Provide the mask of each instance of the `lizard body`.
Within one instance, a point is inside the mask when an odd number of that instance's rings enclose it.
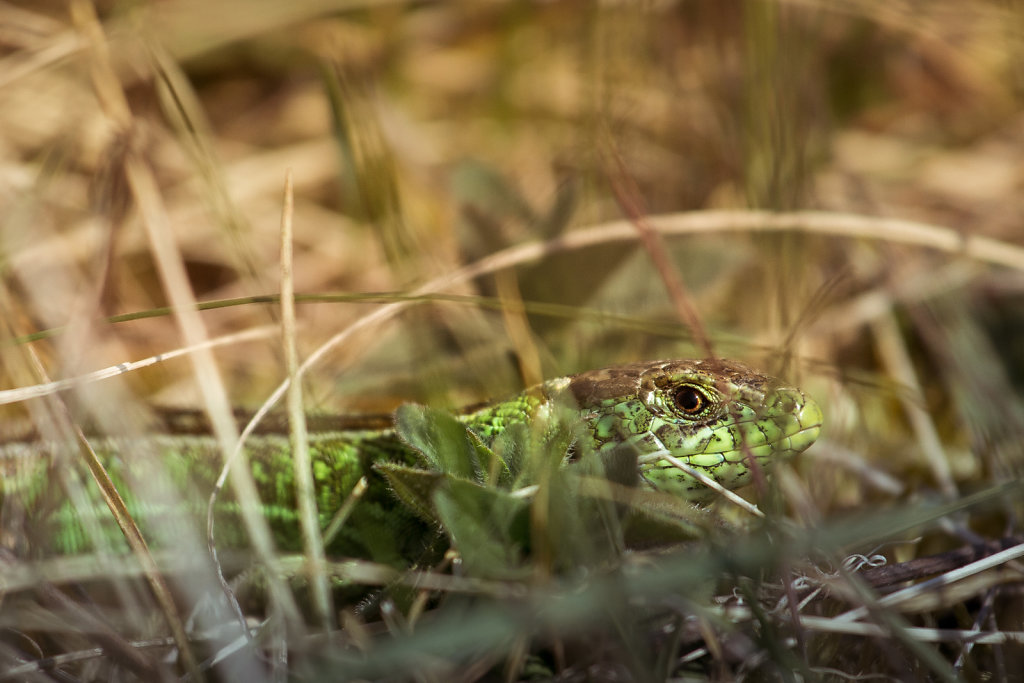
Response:
[[[752,458],[766,472],[775,461],[803,451],[818,437],[823,419],[819,407],[801,392],[734,361],[711,359],[656,361],[617,366],[550,380],[508,399],[459,415],[453,431],[437,430],[428,412],[407,406],[398,410],[395,427],[379,430],[311,432],[309,441],[321,528],[325,530],[363,477],[370,485],[327,548],[329,555],[366,557],[396,565],[416,552],[429,528],[432,488],[446,476],[478,486],[498,486],[507,492],[530,483],[523,475],[526,444],[557,440],[558,424],[570,426],[550,456],[559,468],[589,454],[605,454],[626,449],[636,457],[631,483],[695,501],[707,500],[713,493],[678,465],[681,461],[731,490],[752,481]],[[174,517],[187,524],[205,515],[208,497],[223,462],[212,436],[194,435],[152,435],[141,439],[99,438],[94,445],[141,527],[151,520],[160,522],[157,543],[174,543]],[[3,476],[3,505],[0,509],[0,545],[33,556],[85,552],[98,543],[53,470],[67,458],[56,458],[53,444],[14,440],[0,445],[0,470]],[[246,462],[258,487],[261,509],[281,550],[300,550],[293,464],[286,435],[260,434],[246,442]],[[227,494],[218,505],[218,544],[245,545],[244,533],[237,519],[237,504]],[[90,481],[83,478],[80,487],[108,542],[119,543],[119,533]],[[153,476],[169,495],[149,497],[138,484]]]

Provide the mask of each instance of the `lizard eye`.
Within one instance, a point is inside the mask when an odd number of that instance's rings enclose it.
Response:
[[[706,394],[700,389],[691,385],[684,385],[675,390],[673,397],[673,401],[676,408],[685,416],[696,416],[703,412],[709,404],[709,400]]]

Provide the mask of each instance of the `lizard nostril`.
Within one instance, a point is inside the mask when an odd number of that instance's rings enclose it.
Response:
[[[798,393],[789,389],[778,389],[774,395],[770,403],[772,407],[788,412],[793,411],[803,402],[803,397]]]

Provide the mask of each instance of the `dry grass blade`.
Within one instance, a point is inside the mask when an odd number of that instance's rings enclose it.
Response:
[[[878,607],[893,607],[898,606],[905,601],[913,600],[922,593],[932,592],[941,587],[952,584],[1011,561],[1024,555],[1024,544],[1019,544],[954,570],[949,571],[926,581],[887,595],[879,599]],[[835,621],[854,621],[862,618],[868,614],[868,610],[864,608],[858,608],[841,614],[835,617]]]
[[[88,466],[99,486],[101,492],[130,545],[143,564],[145,572],[164,613],[186,668],[193,678],[200,678],[198,665],[189,645],[185,629],[169,590],[155,564],[144,539],[100,461],[84,436],[79,431],[78,440]],[[104,36],[93,7],[87,0],[77,0],[71,4],[72,15],[92,50],[91,62],[94,83],[100,100],[108,114],[124,132],[130,128],[130,111],[116,78],[112,77]],[[130,182],[151,184],[151,180],[141,167],[132,172],[131,160],[125,159],[125,172]],[[148,202],[138,196],[142,193],[136,183],[136,197],[143,206],[152,206],[152,202]],[[183,285],[187,290],[187,280],[182,276]]]
[[[324,564],[324,546],[319,526],[310,453],[301,382],[297,373],[299,365],[296,338],[296,324],[292,249],[293,245],[293,228],[294,196],[291,173],[287,172],[285,180],[284,202],[281,230],[281,304],[282,338],[290,381],[286,398],[290,429],[289,440],[295,469],[296,493],[304,541],[312,570],[310,576],[314,590],[314,605],[324,630],[330,631],[334,611],[326,576],[320,569]]]
[[[923,392],[914,372],[911,359],[907,352],[894,320],[889,316],[877,320],[873,325],[878,351],[890,374],[909,391],[903,394],[903,407],[914,427],[922,454],[929,465],[942,492],[951,499],[956,497],[957,490],[949,465],[949,460],[943,450],[942,443],[935,425],[923,407]]]
[[[217,346],[235,345],[244,342],[267,337],[277,332],[277,327],[256,328],[207,340],[196,347],[174,349],[136,361],[124,362],[83,375],[7,390],[0,390],[0,404],[14,403],[51,395],[90,383],[119,376],[132,371],[139,370],[195,352],[200,348],[213,348]]]
[[[659,233],[652,227],[647,218],[648,213],[640,200],[639,191],[626,168],[620,153],[614,147],[610,152],[615,168],[608,172],[609,179],[619,205],[636,229],[639,238],[670,296],[680,321],[687,325],[703,350],[705,357],[712,358],[716,356],[704,325],[681,277],[666,255],[666,247]]]
[[[922,642],[940,643],[944,642],[955,643],[968,643],[992,645],[1019,643],[1024,643],[1024,632],[1010,632],[1006,631],[988,632],[977,630],[935,629],[916,627],[909,627],[903,632],[909,637]],[[892,632],[884,626],[874,624],[858,623],[818,617],[803,617],[801,622],[805,627],[821,632],[851,634],[869,638],[888,638],[892,636]]]

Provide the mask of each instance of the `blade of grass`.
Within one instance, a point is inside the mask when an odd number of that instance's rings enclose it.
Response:
[[[138,528],[134,523],[122,499],[110,479],[96,454],[80,431],[75,435],[86,462],[106,502],[133,551],[145,568],[145,572],[176,643],[186,670],[193,679],[202,680],[198,664],[190,647],[184,625],[169,591]],[[72,0],[71,9],[73,21],[89,46],[93,82],[99,99],[107,114],[122,130],[129,130],[131,123],[130,110],[112,69],[103,31],[92,4],[86,0]],[[127,175],[131,178],[133,174],[126,167]]]
[[[290,431],[289,435],[295,473],[296,495],[303,539],[311,570],[309,578],[312,583],[314,606],[324,631],[329,632],[334,611],[326,577],[322,569],[325,561],[323,542],[319,525],[303,401],[302,384],[297,375],[299,364],[296,343],[296,325],[293,270],[293,231],[294,197],[291,170],[286,171],[284,204],[281,223],[281,329],[288,374],[290,379],[286,400]]]
[[[892,314],[878,318],[873,322],[871,328],[875,335],[876,347],[886,369],[900,384],[909,389],[909,393],[901,393],[903,408],[914,429],[922,453],[942,493],[950,499],[957,497],[957,489],[948,460],[936,427],[925,407],[923,388],[918,380],[910,356]]]

